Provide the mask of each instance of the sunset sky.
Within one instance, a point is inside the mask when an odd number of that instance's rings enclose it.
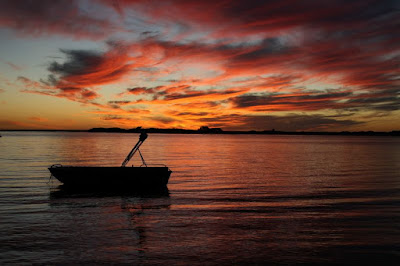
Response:
[[[201,126],[219,127],[225,130],[261,130],[308,131],[357,131],[361,130],[390,131],[400,129],[400,1],[347,0],[303,1],[282,0],[276,1],[202,0],[150,1],[133,0],[95,1],[64,1],[50,0],[40,1],[0,0],[0,129],[89,129],[93,127],[117,127],[126,128],[145,127],[197,129]]]

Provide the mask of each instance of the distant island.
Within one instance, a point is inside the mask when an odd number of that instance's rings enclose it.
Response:
[[[192,130],[175,128],[168,129],[152,128],[144,128],[140,127],[129,129],[124,129],[115,127],[111,128],[93,128],[87,131],[90,132],[98,132],[121,133],[140,133],[144,131],[148,133],[178,134],[249,134],[272,135],[343,135],[366,136],[400,136],[400,131],[383,132],[365,131],[349,132],[351,131],[331,132],[314,132],[296,131],[292,132],[286,131],[280,131],[273,129],[269,130],[257,131],[253,130],[249,131],[225,131],[220,128],[210,128],[206,126],[203,126],[196,130]]]

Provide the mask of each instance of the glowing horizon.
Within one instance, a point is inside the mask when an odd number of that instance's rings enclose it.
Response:
[[[398,29],[400,22],[399,4],[395,1],[345,1],[335,0],[319,2],[291,1],[162,1],[129,0],[113,1],[21,1],[0,1],[0,37],[2,41],[0,57],[0,129],[87,129],[97,127],[114,127],[127,128],[144,127],[197,129],[202,126],[217,127],[226,130],[337,131],[391,131],[400,129],[400,51]]]

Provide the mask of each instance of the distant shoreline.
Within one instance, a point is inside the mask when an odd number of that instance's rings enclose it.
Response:
[[[110,128],[94,128],[87,130],[49,130],[43,129],[39,130],[35,129],[31,130],[30,129],[12,130],[0,130],[1,131],[5,132],[9,131],[26,132],[30,131],[35,132],[79,132],[102,133],[139,133],[145,131],[148,133],[173,134],[215,134],[222,135],[220,134],[241,135],[308,135],[332,135],[355,136],[400,136],[400,131],[383,132],[365,131],[349,132],[351,131],[331,132],[311,132],[299,131],[295,132],[285,131],[268,130],[262,131],[223,131],[220,129],[207,128],[202,130],[172,129],[162,129],[154,128],[144,129],[140,128],[132,129]]]

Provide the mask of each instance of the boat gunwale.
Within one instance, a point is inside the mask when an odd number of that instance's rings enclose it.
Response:
[[[136,166],[127,167],[119,166],[75,166],[69,165],[53,164],[48,169],[68,168],[166,168],[170,169],[169,168],[167,165],[161,164],[151,164]],[[155,166],[156,165],[158,166]]]

